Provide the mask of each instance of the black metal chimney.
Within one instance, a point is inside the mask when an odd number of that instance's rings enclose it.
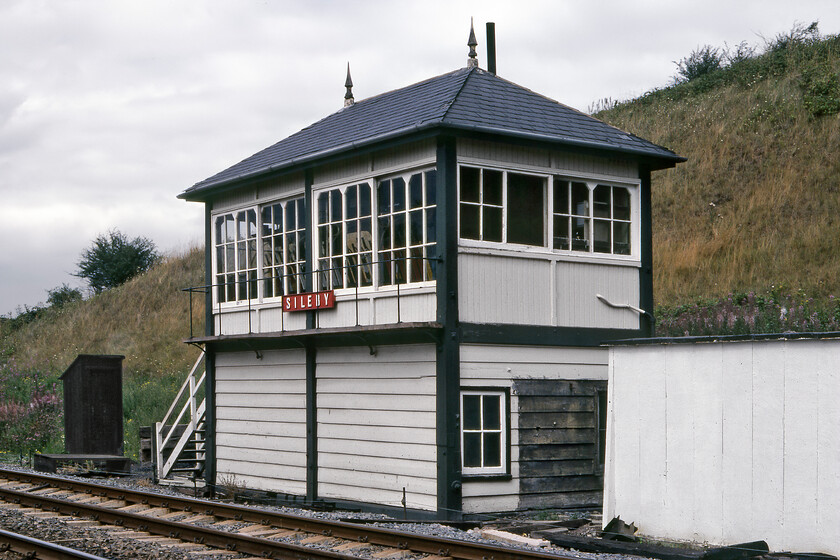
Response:
[[[487,70],[494,75],[496,74],[496,53],[495,30],[495,22],[486,22],[486,29],[487,51]]]

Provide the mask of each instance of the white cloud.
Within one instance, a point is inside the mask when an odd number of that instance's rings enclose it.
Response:
[[[151,237],[163,250],[202,240],[202,207],[174,198],[184,189],[342,107],[345,64],[350,61],[358,100],[464,66],[469,18],[474,15],[481,63],[485,65],[484,22],[497,23],[498,67],[501,76],[582,110],[601,97],[626,98],[668,83],[676,61],[699,45],[760,41],[757,32],[769,37],[790,29],[794,21],[820,20],[823,33],[840,32],[840,16],[833,1],[670,2],[666,0],[592,2],[536,0],[513,3],[508,1],[372,0],[362,2],[233,0],[176,3],[169,0],[126,0],[122,2],[19,0],[0,5],[0,196],[3,219],[0,223],[0,314],[45,300],[47,290],[69,280],[79,254],[97,234],[116,227],[128,235]]]

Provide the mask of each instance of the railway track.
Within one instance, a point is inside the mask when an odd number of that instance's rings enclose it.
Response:
[[[322,559],[356,559],[363,557],[471,560],[572,560],[572,557],[423,535],[337,521],[320,519],[179,496],[174,496],[66,479],[59,477],[0,469],[0,499],[27,508],[35,508],[59,515],[94,520],[111,526],[215,548],[235,553],[267,558]]]
[[[30,558],[41,560],[107,560],[107,559],[52,543],[47,542],[4,530],[0,530],[0,553],[12,552],[25,559]]]

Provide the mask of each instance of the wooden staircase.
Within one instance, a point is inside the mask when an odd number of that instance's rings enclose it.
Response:
[[[176,485],[203,486],[205,466],[205,421],[206,415],[204,389],[205,373],[202,369],[205,354],[201,354],[171,405],[163,420],[155,424],[153,436],[155,477],[158,483]],[[200,377],[195,375],[197,371],[201,371]],[[177,409],[178,415],[172,417]]]

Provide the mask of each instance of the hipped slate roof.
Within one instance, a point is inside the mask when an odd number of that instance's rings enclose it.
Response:
[[[207,192],[249,178],[318,160],[324,157],[354,150],[370,144],[436,128],[469,131],[628,154],[649,160],[655,168],[670,167],[684,159],[672,151],[620,130],[605,123],[476,67],[468,67],[396,90],[360,101],[329,116],[184,191],[178,198],[201,200]]]

